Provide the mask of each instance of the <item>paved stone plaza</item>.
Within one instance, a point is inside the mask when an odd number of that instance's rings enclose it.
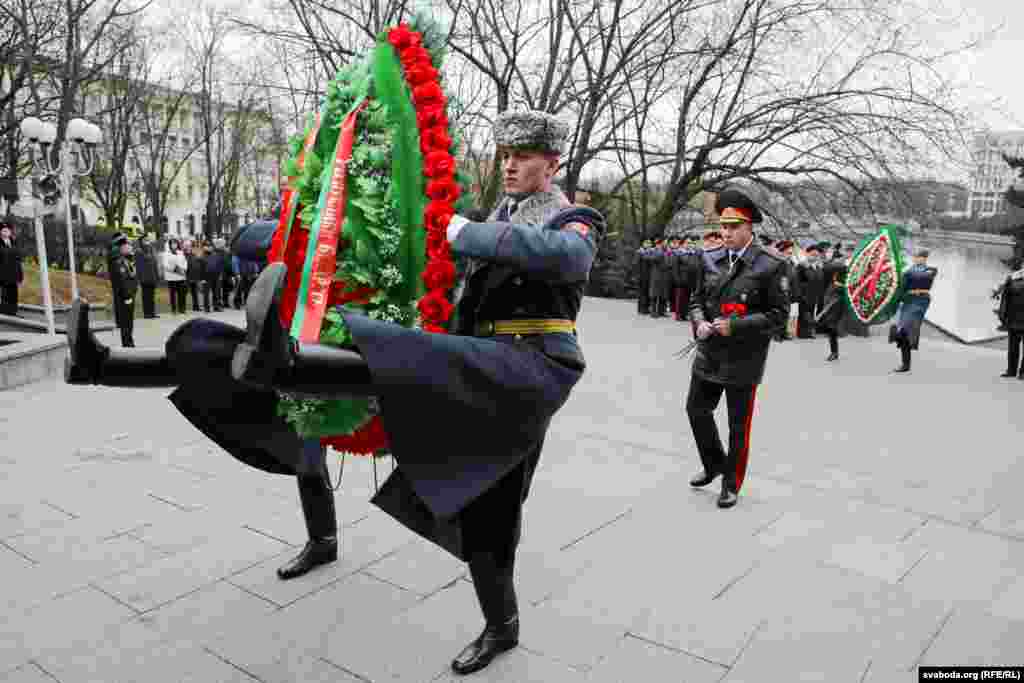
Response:
[[[1021,443],[1024,382],[995,378],[1006,366],[1000,351],[925,339],[911,375],[890,375],[899,353],[881,337],[842,339],[840,363],[826,364],[826,340],[773,344],[754,422],[749,476],[736,509],[717,510],[716,491],[692,492],[686,481],[700,467],[682,408],[690,366],[671,357],[690,337],[685,325],[635,315],[635,302],[588,299],[579,328],[590,369],[553,424],[529,502],[517,574],[522,605],[522,646],[474,678],[481,681],[554,682],[883,683],[917,681],[917,665],[1024,665],[1024,462]],[[286,682],[451,681],[447,662],[482,626],[463,565],[400,527],[367,503],[375,483],[370,461],[349,459],[337,498],[344,554],[338,563],[291,582],[279,582],[273,571],[306,540],[294,480],[248,469],[214,447],[175,412],[162,391],[69,387],[55,380],[0,393],[0,601],[0,680],[11,682],[242,681]],[[181,318],[139,322],[138,344],[160,344]],[[217,316],[241,322],[239,312]]]

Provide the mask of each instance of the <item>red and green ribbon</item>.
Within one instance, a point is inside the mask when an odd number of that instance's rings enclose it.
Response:
[[[364,100],[347,114],[341,125],[340,134],[330,169],[330,190],[320,195],[317,220],[311,228],[298,297],[299,304],[292,321],[291,336],[306,344],[318,342],[332,282],[335,276],[337,247],[345,216],[347,169],[354,145],[356,121],[359,113],[367,104],[368,100]]]

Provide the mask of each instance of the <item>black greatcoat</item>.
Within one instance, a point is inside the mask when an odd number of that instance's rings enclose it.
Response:
[[[344,316],[380,390],[383,423],[398,465],[373,502],[415,532],[464,560],[481,551],[506,552],[518,542],[520,513],[550,420],[567,399],[585,366],[575,335],[566,333],[481,338],[466,336],[488,321],[524,319],[576,319],[596,249],[596,241],[604,226],[602,217],[591,209],[567,208],[542,226],[515,223],[517,216],[530,213],[522,204],[510,222],[468,223],[452,245],[453,253],[474,259],[458,309],[459,335],[434,335],[348,313]],[[579,220],[591,226],[586,235],[564,226]]]
[[[117,255],[112,258],[110,274],[116,325],[121,329],[130,324],[134,317],[134,310],[135,306],[134,298],[139,287],[134,258],[130,256]],[[125,303],[130,299],[132,303]]]

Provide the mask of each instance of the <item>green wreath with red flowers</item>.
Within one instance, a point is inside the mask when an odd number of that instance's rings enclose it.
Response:
[[[289,239],[304,242],[304,247],[288,268],[301,267],[301,277],[288,278],[297,302],[292,317],[292,335],[298,338],[312,327],[316,342],[351,346],[352,336],[336,306],[343,305],[372,317],[434,333],[446,333],[453,310],[452,295],[457,273],[445,232],[451,215],[472,203],[456,160],[459,143],[451,128],[449,112],[455,102],[444,90],[440,69],[444,55],[444,34],[433,21],[421,16],[383,32],[368,57],[341,70],[330,84],[320,113],[292,143],[292,155],[284,173],[296,179],[291,189],[298,208]],[[311,399],[282,395],[278,410],[302,437],[317,437],[341,451],[370,454],[388,445],[373,401],[363,399]],[[328,223],[337,219],[341,229],[334,236]],[[328,287],[322,272],[334,267]]]

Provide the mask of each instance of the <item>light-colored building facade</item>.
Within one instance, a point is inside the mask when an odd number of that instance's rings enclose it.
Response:
[[[973,166],[969,180],[968,214],[972,217],[983,218],[1005,213],[1007,208],[1004,196],[1006,190],[1018,180],[1013,170],[1005,163],[1004,156],[1024,157],[1024,131],[981,132],[974,135],[972,147],[972,160]]]
[[[161,233],[186,237],[203,233],[208,202],[208,167],[198,106],[191,96],[168,90],[162,86],[146,84],[146,101],[151,124],[133,125],[132,148],[126,159],[126,185],[131,189],[122,224],[133,229],[162,224]],[[266,111],[247,112],[248,139],[240,162],[233,214],[224,221],[223,231],[269,214],[279,196],[282,183],[280,173],[284,160],[285,146],[273,142],[272,128]],[[167,190],[167,201],[161,216],[147,215],[146,202],[141,199],[144,176],[152,171],[150,133],[163,130],[170,102],[176,102],[166,133],[167,159],[162,176]],[[98,125],[104,132],[104,141],[97,148],[97,159],[108,160],[111,154],[108,112],[112,109],[105,82],[92,84],[79,101],[80,111],[73,114]],[[88,183],[75,179],[71,200],[81,211],[81,220],[90,225],[104,225],[104,212],[88,188]],[[221,106],[227,125],[225,138],[230,139],[241,115],[230,106]],[[32,195],[30,178],[19,178],[19,195],[25,200]],[[62,206],[54,215],[63,218]]]

